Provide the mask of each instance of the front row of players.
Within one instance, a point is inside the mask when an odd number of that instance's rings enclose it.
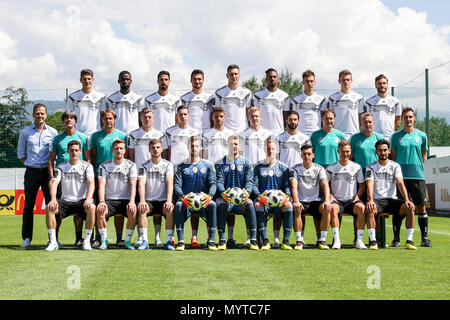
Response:
[[[51,188],[51,200],[47,208],[47,226],[50,240],[46,250],[53,251],[58,249],[56,234],[56,220],[75,214],[86,221],[83,250],[92,250],[90,240],[95,223],[101,237],[100,249],[108,249],[107,218],[118,213],[127,217],[125,249],[149,249],[147,234],[147,216],[162,215],[166,220],[166,236],[165,249],[181,251],[185,250],[184,237],[184,224],[193,215],[198,215],[206,221],[208,233],[207,248],[213,250],[226,250],[225,231],[227,216],[235,214],[244,216],[250,240],[249,250],[267,250],[271,248],[267,233],[267,220],[276,216],[283,221],[283,238],[281,250],[303,250],[303,218],[307,213],[320,222],[320,236],[316,245],[323,250],[329,250],[326,241],[330,223],[333,235],[333,250],[342,248],[339,234],[341,214],[354,215],[357,232],[356,249],[367,249],[363,241],[364,228],[367,223],[370,250],[377,250],[376,223],[379,213],[389,213],[397,217],[406,218],[406,249],[417,250],[413,242],[415,206],[409,199],[403,180],[401,168],[396,162],[389,160],[390,144],[386,139],[376,142],[377,161],[368,166],[365,180],[360,166],[350,160],[351,150],[349,142],[343,139],[338,145],[339,161],[325,168],[313,162],[314,151],[312,146],[307,144],[301,147],[302,164],[296,164],[290,172],[288,167],[277,159],[278,142],[270,137],[265,141],[266,158],[253,167],[249,160],[240,155],[240,138],[234,134],[228,139],[229,154],[214,164],[201,158],[202,143],[200,138],[191,136],[188,146],[190,153],[189,158],[176,166],[162,158],[162,142],[158,139],[152,139],[149,144],[151,158],[138,169],[132,161],[125,159],[125,140],[115,140],[112,147],[114,158],[100,165],[98,179],[98,206],[93,203],[95,184],[92,165],[80,159],[81,145],[76,139],[68,144],[69,161],[56,167]],[[138,227],[139,240],[134,246],[131,242],[136,223]],[[296,242],[294,249],[289,242],[293,226]],[[61,197],[57,199],[58,184],[61,184]],[[219,237],[218,248],[215,241],[216,226]],[[397,185],[403,199],[398,199],[396,195]],[[179,240],[175,247],[174,226]]]

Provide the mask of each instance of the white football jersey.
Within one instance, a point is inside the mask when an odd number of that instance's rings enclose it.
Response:
[[[76,165],[72,166],[69,161],[59,164],[54,171],[53,179],[56,181],[60,181],[62,194],[60,199],[71,202],[76,202],[81,200],[86,199],[89,185],[88,180],[89,176],[90,177],[94,178],[94,170],[92,165],[88,162],[80,159]]]
[[[337,200],[342,201],[346,201],[354,199],[357,193],[358,187],[358,183],[362,183],[365,181],[363,176],[362,169],[360,165],[354,162],[350,161],[345,167],[338,162],[331,165],[326,168],[327,177],[330,183],[330,189],[331,193]]]
[[[365,112],[373,113],[374,117],[374,127],[373,131],[379,133],[389,141],[391,137],[395,131],[395,116],[401,116],[402,111],[402,107],[399,99],[390,95],[385,98],[382,98],[376,95],[367,100],[364,105]]]
[[[278,89],[274,92],[269,91],[267,88],[264,88],[255,92],[253,95],[251,105],[257,107],[261,110],[261,126],[266,129],[271,131],[277,136],[284,131],[284,124],[283,111],[289,111],[289,95],[282,90]]]
[[[145,106],[145,101],[143,97],[137,93],[132,91],[124,96],[119,90],[111,95],[105,100],[106,102],[102,109],[103,111],[107,108],[114,110],[117,116],[115,123],[115,128],[120,130],[124,132],[128,135],[130,132],[139,128],[139,113]]]
[[[106,179],[105,190],[105,200],[130,200],[130,192],[131,188],[130,183],[130,178],[138,178],[136,164],[131,161],[127,159],[123,159],[123,161],[119,165],[115,164],[114,160],[110,160],[105,162],[101,164],[98,171],[98,179]]]
[[[153,93],[145,98],[145,106],[151,108],[154,113],[154,118],[153,127],[159,131],[164,132],[170,127],[175,125],[175,116],[178,108],[181,104],[180,98],[170,93],[164,96],[159,95],[158,91]]]
[[[257,131],[249,127],[238,135],[241,137],[243,153],[244,157],[250,160],[253,166],[266,158],[265,146],[265,142],[267,138],[273,136],[272,132],[262,127]]]
[[[364,113],[364,100],[363,96],[358,93],[352,91],[347,94],[340,92],[335,93],[328,98],[328,107],[336,112],[336,116],[334,128],[344,133],[346,140],[348,140],[354,134],[360,132],[359,121],[359,113]]]
[[[250,107],[252,94],[250,90],[246,88],[240,87],[235,90],[230,89],[227,85],[215,91],[215,106],[221,106],[225,109],[226,115],[225,123],[225,127],[235,132],[241,132],[247,128],[248,126],[246,111],[246,107]]]
[[[298,112],[299,116],[299,121],[298,130],[310,137],[314,131],[320,130],[321,126],[321,116],[320,111],[327,107],[327,101],[325,97],[314,92],[310,97],[304,93],[302,93],[292,98],[290,105],[291,110]]]
[[[289,169],[291,169],[297,164],[302,163],[301,152],[301,147],[306,144],[311,144],[309,136],[299,131],[295,134],[291,135],[290,133],[286,131],[278,137],[279,143],[280,161],[288,165]]]
[[[190,126],[197,129],[202,132],[207,130],[211,128],[210,114],[215,102],[214,95],[204,92],[196,94],[191,91],[181,96],[181,104],[187,106],[190,114],[189,123]]]
[[[81,89],[70,94],[67,100],[66,105],[66,110],[70,110],[75,111],[77,117],[76,130],[88,136],[92,135],[95,132],[101,130],[100,119],[100,111],[105,103],[105,94],[93,90],[88,94],[84,93]]]
[[[149,144],[150,140],[155,139],[159,139],[162,141],[162,145],[163,149],[167,149],[166,140],[163,133],[153,128],[147,132],[140,128],[131,132],[128,136],[128,149],[134,149],[135,159],[134,158],[137,168],[143,163],[150,159],[151,157],[149,150]]]
[[[227,143],[230,136],[234,135],[234,132],[226,128],[220,131],[214,128],[210,128],[210,129],[203,133],[202,137],[203,141],[203,149],[207,151],[207,159],[213,163],[214,163],[221,159],[228,154],[228,148]]]
[[[174,165],[178,165],[180,163],[184,160],[189,158],[190,152],[188,144],[189,142],[189,138],[195,136],[199,136],[201,139],[201,135],[200,131],[189,126],[187,128],[183,129],[176,125],[167,129],[165,137],[167,146],[171,148],[170,153],[170,160]]]
[[[399,164],[393,161],[389,160],[387,166],[382,166],[378,161],[374,162],[367,167],[366,172],[366,180],[374,180],[373,199],[397,199],[396,184],[396,178],[403,178],[401,168]]]
[[[154,164],[151,159],[141,165],[139,169],[139,179],[146,179],[145,200],[150,201],[167,201],[167,176],[174,176],[174,167],[172,163],[162,158],[158,164]]]
[[[291,179],[296,179],[298,183],[298,187],[297,188],[299,201],[304,202],[318,201],[322,201],[320,195],[320,181],[324,179],[327,180],[327,176],[324,168],[314,162],[311,167],[307,169],[301,164],[295,165],[291,171]]]

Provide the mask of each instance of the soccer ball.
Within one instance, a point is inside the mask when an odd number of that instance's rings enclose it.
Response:
[[[230,189],[228,193],[229,195],[229,203],[233,204],[234,205],[238,205],[242,204],[244,198],[246,194],[245,193],[242,189],[237,187],[234,187]]]
[[[282,205],[282,203],[285,198],[285,197],[282,191],[278,190],[268,190],[265,195],[265,196],[267,199],[267,205],[271,207],[281,207]]]
[[[191,204],[189,207],[190,210],[197,211],[201,209],[202,207],[202,201],[203,195],[200,193],[195,193],[191,192],[189,195],[189,197],[191,200]]]

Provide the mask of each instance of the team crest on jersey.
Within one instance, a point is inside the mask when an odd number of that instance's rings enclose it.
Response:
[[[223,168],[224,172],[229,172],[230,168],[228,166],[224,166],[224,170]]]
[[[197,167],[193,167],[195,168],[192,168],[192,171],[195,175],[198,171],[198,168]]]
[[[282,172],[280,170],[276,170],[275,173],[275,174],[278,178],[282,176]]]
[[[236,168],[235,164],[231,164],[230,167],[231,170],[235,170]]]
[[[237,168],[238,171],[243,171],[243,165],[238,165]]]
[[[269,176],[273,176],[274,175],[274,171],[273,170],[269,170],[268,173]]]
[[[415,141],[418,143],[420,143],[420,139],[421,141],[420,137],[416,137]]]
[[[185,168],[184,170],[183,168],[183,173],[187,175],[191,172],[190,171],[189,168]]]

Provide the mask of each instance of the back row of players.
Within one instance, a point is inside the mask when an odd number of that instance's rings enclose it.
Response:
[[[374,132],[377,128],[389,138],[400,121],[401,111],[400,101],[387,95],[388,82],[385,76],[379,75],[375,81],[378,94],[363,103],[363,97],[351,91],[351,73],[344,69],[339,75],[340,91],[326,99],[314,92],[315,74],[309,70],[303,73],[304,92],[290,100],[288,95],[276,87],[279,79],[275,69],[266,70],[267,87],[252,95],[250,91],[239,86],[239,67],[231,64],[227,71],[228,85],[216,91],[215,95],[206,94],[202,90],[204,75],[201,70],[194,70],[191,75],[192,91],[178,99],[168,92],[170,77],[168,72],[162,71],[158,76],[159,90],[145,99],[130,90],[131,76],[127,71],[119,73],[120,90],[108,98],[92,89],[93,73],[89,70],[81,70],[82,89],[71,94],[67,103],[67,110],[63,117],[65,131],[53,140],[48,169],[53,175],[53,162],[56,158],[56,165],[68,160],[67,143],[71,140],[82,140],[82,150],[87,160],[95,162],[97,174],[101,163],[112,158],[111,145],[115,139],[127,140],[128,156],[139,167],[150,159],[148,144],[153,138],[161,139],[162,156],[177,166],[190,156],[186,143],[190,137],[199,136],[203,141],[203,157],[215,163],[228,153],[227,141],[236,131],[243,142],[243,153],[253,166],[266,158],[265,142],[268,137],[277,137],[280,144],[280,160],[292,169],[302,159],[300,149],[302,145],[312,144],[315,155],[314,162],[325,168],[339,160],[337,149],[338,142],[351,137],[352,157],[365,170],[368,165],[376,160],[374,143],[384,137]],[[426,137],[421,136],[421,150],[426,148]],[[363,131],[359,132],[360,115]],[[340,247],[340,241],[335,241],[335,247]],[[101,122],[103,128],[96,132]],[[89,140],[84,134],[92,134]],[[278,233],[275,227],[275,236],[277,241]],[[284,123],[288,127],[284,133]]]

